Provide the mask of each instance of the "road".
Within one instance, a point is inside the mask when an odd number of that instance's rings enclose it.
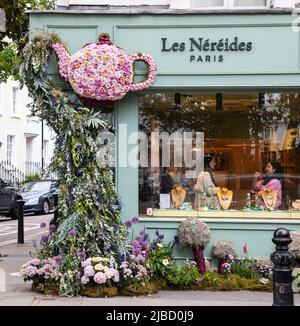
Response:
[[[45,222],[47,227],[54,214],[42,215],[34,215],[28,214],[24,216],[24,234],[25,240],[36,239],[37,237],[45,232],[40,227],[41,222]],[[7,218],[0,216],[0,246],[8,245],[10,244],[17,243],[17,239],[18,221]]]

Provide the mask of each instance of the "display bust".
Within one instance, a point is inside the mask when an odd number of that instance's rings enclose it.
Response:
[[[233,192],[232,191],[227,189],[228,188],[221,188],[217,193],[218,198],[222,209],[229,209],[230,205],[232,201],[233,196]]]
[[[171,194],[172,200],[174,203],[175,208],[178,209],[183,205],[185,197],[186,197],[186,190],[184,189],[180,186],[176,186],[175,188],[171,190]]]

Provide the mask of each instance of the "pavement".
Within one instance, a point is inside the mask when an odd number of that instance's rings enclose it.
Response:
[[[64,298],[53,296],[47,296],[31,292],[31,284],[23,281],[19,275],[21,265],[30,259],[29,253],[32,249],[32,240],[40,238],[41,229],[28,230],[25,236],[25,244],[17,244],[15,239],[11,238],[1,241],[1,226],[0,229],[0,253],[8,256],[0,258],[0,306],[119,306],[186,306],[271,306],[273,301],[272,293],[245,291],[219,292],[201,291],[161,291],[156,294],[139,297],[128,297],[96,298],[79,297],[73,298]],[[42,221],[50,220],[51,215],[44,217],[35,217],[35,224],[39,224]],[[295,294],[295,305],[300,306],[300,294]],[[27,223],[33,223],[29,217]],[[16,237],[15,232],[10,235]],[[7,223],[13,223],[8,220]]]

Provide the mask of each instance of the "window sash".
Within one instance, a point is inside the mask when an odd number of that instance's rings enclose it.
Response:
[[[11,135],[8,135],[7,138],[7,162],[11,163],[13,162],[14,150],[15,136]]]
[[[12,113],[15,114],[17,113],[18,97],[18,87],[14,86],[12,89]]]
[[[213,9],[220,9],[224,8],[229,9],[253,9],[266,8],[270,8],[271,0],[191,0],[191,8]],[[245,2],[250,4],[248,4],[244,5]]]

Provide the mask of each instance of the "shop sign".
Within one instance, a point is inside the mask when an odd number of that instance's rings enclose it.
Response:
[[[189,42],[183,41],[170,42],[167,37],[161,38],[161,52],[167,52],[171,53],[182,52],[189,52],[189,62],[222,62],[225,60],[226,54],[241,52],[242,53],[246,53],[252,51],[253,47],[253,43],[250,41],[246,41],[240,40],[238,36],[236,36],[232,39],[226,38],[222,38],[218,40],[212,40],[209,38],[200,37],[198,38],[194,38],[190,37],[188,41]]]

